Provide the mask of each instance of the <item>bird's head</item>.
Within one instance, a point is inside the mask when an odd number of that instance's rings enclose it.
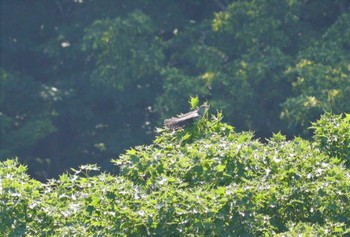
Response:
[[[200,116],[201,118],[205,112],[209,109],[209,105],[208,104],[204,104],[200,106],[197,112]]]

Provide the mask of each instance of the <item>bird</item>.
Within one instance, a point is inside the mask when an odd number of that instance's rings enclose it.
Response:
[[[167,128],[177,129],[185,126],[191,123],[195,120],[197,120],[201,119],[205,112],[209,107],[210,106],[206,104],[202,104],[198,109],[188,112],[189,113],[179,115],[178,117],[174,117],[164,120],[164,126]]]

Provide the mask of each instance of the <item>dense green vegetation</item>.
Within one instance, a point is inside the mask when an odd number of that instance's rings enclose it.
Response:
[[[116,0],[39,0],[35,1],[12,0],[1,1],[0,130],[0,235],[9,236],[350,236],[350,0],[187,0],[167,1],[145,0],[122,1]],[[193,110],[201,100],[210,103],[210,110],[202,119],[183,129],[176,130],[164,129],[163,119],[188,111],[188,97]]]
[[[56,177],[66,169],[85,163],[97,163],[104,168],[111,166],[109,160],[130,147],[141,144],[150,144],[155,135],[155,127],[161,127],[163,119],[187,110],[188,97],[198,95],[200,99],[211,103],[211,111],[221,110],[225,112],[224,121],[235,126],[237,131],[253,131],[256,137],[267,138],[280,131],[289,139],[296,135],[311,139],[312,134],[307,128],[326,111],[337,114],[350,112],[350,17],[348,0],[261,0],[257,1],[205,0],[156,1],[152,0],[117,1],[113,0],[44,0],[34,1],[13,0],[1,2],[1,22],[0,111],[1,137],[0,160],[18,156],[21,163],[28,164],[30,174],[41,179]]]
[[[44,184],[30,178],[26,172],[26,167],[11,159],[0,163],[0,231],[6,236],[263,236],[350,236],[350,173],[346,166],[350,156],[350,114],[339,116],[327,114],[313,124],[315,134],[312,141],[296,138],[289,141],[281,133],[275,134],[265,144],[253,138],[253,134],[249,132],[237,133],[233,127],[221,122],[222,114],[209,118],[205,118],[185,129],[177,130],[161,130],[151,145],[131,148],[113,162],[120,168],[120,175],[105,173],[95,174],[98,169],[95,165],[85,165],[69,174],[65,173],[55,180],[51,180]]]

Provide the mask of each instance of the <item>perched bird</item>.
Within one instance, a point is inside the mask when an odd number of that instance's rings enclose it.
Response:
[[[197,120],[201,119],[206,110],[209,108],[209,105],[203,104],[205,105],[201,105],[198,109],[192,111],[185,114],[182,114],[177,117],[174,117],[164,120],[164,126],[168,128],[176,129],[187,125],[191,123],[195,120]]]

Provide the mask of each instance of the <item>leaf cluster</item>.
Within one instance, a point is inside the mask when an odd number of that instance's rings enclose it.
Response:
[[[18,156],[21,162],[28,162],[30,173],[41,179],[56,177],[65,170],[86,162],[96,163],[105,168],[109,158],[136,144],[149,144],[154,136],[154,127],[161,125],[164,119],[186,111],[188,98],[198,95],[199,99],[210,101],[212,108],[226,111],[224,121],[234,125],[237,131],[254,130],[257,137],[266,138],[281,130],[290,138],[296,135],[311,138],[309,130],[310,121],[316,121],[325,110],[338,114],[350,112],[349,66],[350,2],[345,0],[328,1],[276,0],[247,1],[243,0],[190,0],[168,1],[146,0],[121,1],[65,0],[26,2],[13,0],[4,2],[1,6],[1,52],[2,60],[0,76],[1,87],[0,110],[1,136],[0,159]]]
[[[347,133],[347,119],[329,114],[313,125],[316,131],[314,143],[297,137],[289,142],[281,133],[275,134],[265,143],[255,140],[251,132],[236,133],[233,127],[221,122],[222,114],[209,118],[204,118],[190,126],[179,130],[164,130],[159,134],[151,145],[131,148],[113,162],[120,168],[120,175],[116,176],[107,173],[93,174],[99,169],[93,165],[84,166],[70,174],[64,174],[58,179],[43,184],[30,179],[24,166],[18,164],[16,160],[9,160],[1,163],[0,175],[1,231],[7,235],[64,236],[152,236],[273,236],[297,236],[301,234],[311,236],[325,236],[334,235],[345,236],[350,233],[350,177],[349,172],[339,154],[348,154],[348,150],[339,150],[344,153],[333,152],[340,148],[339,143],[320,143],[321,127],[332,127],[332,121],[338,121],[343,126],[335,131],[340,134]]]

